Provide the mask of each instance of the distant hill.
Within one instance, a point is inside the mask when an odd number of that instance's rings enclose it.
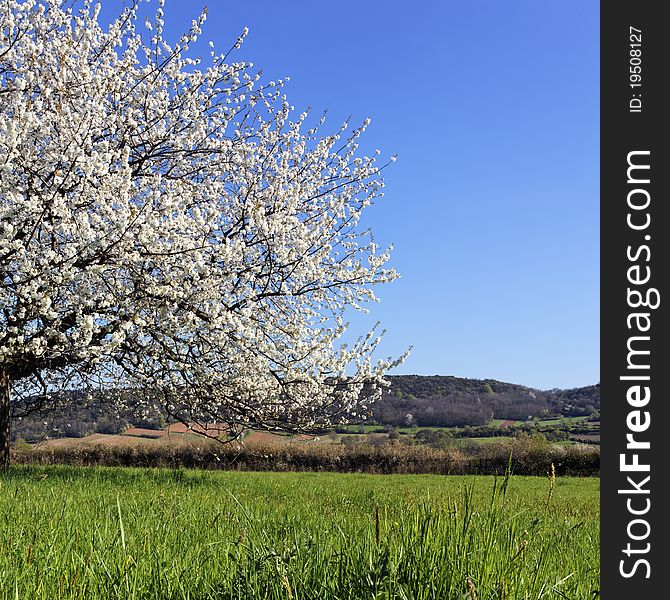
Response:
[[[431,426],[450,426],[483,425],[494,419],[524,420],[535,417],[540,418],[594,415],[600,411],[600,384],[565,390],[557,389],[546,391],[490,379],[469,379],[450,376],[431,376],[403,375],[387,377],[391,384],[379,402],[371,406],[368,417],[381,424]]]
[[[391,386],[384,392],[381,400],[369,407],[366,420],[383,425],[454,426],[470,426],[485,425],[492,419],[524,420],[535,417],[542,418],[567,416],[598,415],[600,408],[600,385],[595,385],[576,389],[542,391],[524,386],[487,379],[482,380],[443,376],[400,375],[388,377]],[[166,415],[158,414],[145,418],[135,416],[132,409],[119,412],[103,397],[91,404],[83,394],[73,393],[71,398],[64,402],[58,411],[46,415],[36,414],[20,419],[14,419],[12,425],[12,439],[38,440],[47,435],[51,437],[80,437],[93,433],[117,434],[132,426],[158,430],[166,425]]]

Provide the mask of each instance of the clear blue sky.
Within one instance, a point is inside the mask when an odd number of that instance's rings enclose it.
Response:
[[[410,344],[415,348],[407,362],[394,373],[445,374],[478,378],[488,377],[543,388],[579,386],[599,382],[599,4],[592,0],[541,2],[536,0],[438,1],[239,2],[216,0],[166,0],[167,35],[174,40],[207,3],[210,9],[201,47],[204,55],[210,39],[221,52],[229,47],[246,24],[251,31],[239,55],[264,70],[266,80],[291,76],[285,92],[297,109],[327,110],[333,128],[349,115],[356,121],[373,117],[365,142],[388,156],[397,152],[398,160],[387,172],[386,196],[371,209],[368,219],[379,243],[395,243],[393,263],[403,278],[378,290],[382,301],[368,316],[351,321],[360,330],[379,319],[388,330],[383,346],[384,354],[399,354]],[[121,0],[103,0],[103,18],[107,19],[124,4]]]

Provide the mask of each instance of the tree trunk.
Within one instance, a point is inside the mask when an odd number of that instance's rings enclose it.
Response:
[[[0,367],[0,471],[6,470],[9,465],[10,426],[10,396],[11,382],[6,369]]]

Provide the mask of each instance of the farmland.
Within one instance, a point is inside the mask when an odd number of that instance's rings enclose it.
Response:
[[[330,432],[318,432],[319,443],[381,443],[388,435],[404,442],[427,443],[434,446],[462,445],[461,440],[514,436],[520,433],[541,434],[553,442],[599,442],[599,420],[600,398],[599,386],[565,390],[541,391],[493,380],[475,380],[444,376],[390,376],[391,386],[379,402],[372,405],[372,412],[358,423],[334,425]],[[158,431],[166,429],[170,420],[168,415],[160,410],[150,417],[140,416],[129,408],[119,413],[113,411],[114,404],[104,394],[87,400],[86,396],[74,394],[65,404],[62,410],[44,415],[36,413],[12,423],[12,440],[33,443],[49,438],[83,438],[97,434],[118,435],[123,434],[149,438],[158,436]],[[130,397],[127,402],[132,406],[135,401]],[[438,435],[424,435],[433,431]]]
[[[461,599],[469,596],[468,576],[478,599],[590,598],[598,587],[599,529],[599,479],[587,478],[499,477],[393,476],[323,473],[243,473],[166,470],[18,466],[0,477],[0,513],[3,517],[0,548],[0,598],[53,599],[78,598],[169,599],[298,598],[370,598]]]
[[[259,443],[273,445],[302,444],[307,443],[312,446],[353,445],[379,446],[396,442],[405,445],[426,445],[437,448],[467,448],[525,435],[538,435],[559,443],[599,443],[599,422],[588,422],[586,417],[566,417],[559,419],[538,420],[531,422],[504,420],[492,420],[487,426],[473,427],[400,427],[356,424],[337,428],[317,435],[285,435],[253,430],[246,431],[240,439],[246,444],[254,445]],[[202,445],[202,437],[196,434],[200,429],[197,425],[192,430],[182,423],[174,423],[163,428],[128,427],[117,434],[94,433],[80,437],[58,437],[48,440],[35,439],[29,446],[23,438],[18,441],[17,447],[27,448],[31,446],[45,448],[75,448],[94,445],[113,446],[135,444],[143,444],[147,442],[189,442]],[[225,426],[215,426],[209,434],[226,439]]]

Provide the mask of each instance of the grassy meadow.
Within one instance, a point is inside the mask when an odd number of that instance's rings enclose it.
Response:
[[[360,599],[590,599],[599,586],[599,479],[590,478],[505,477],[318,473],[217,472],[182,470],[15,466],[0,477],[0,599],[103,599]]]

